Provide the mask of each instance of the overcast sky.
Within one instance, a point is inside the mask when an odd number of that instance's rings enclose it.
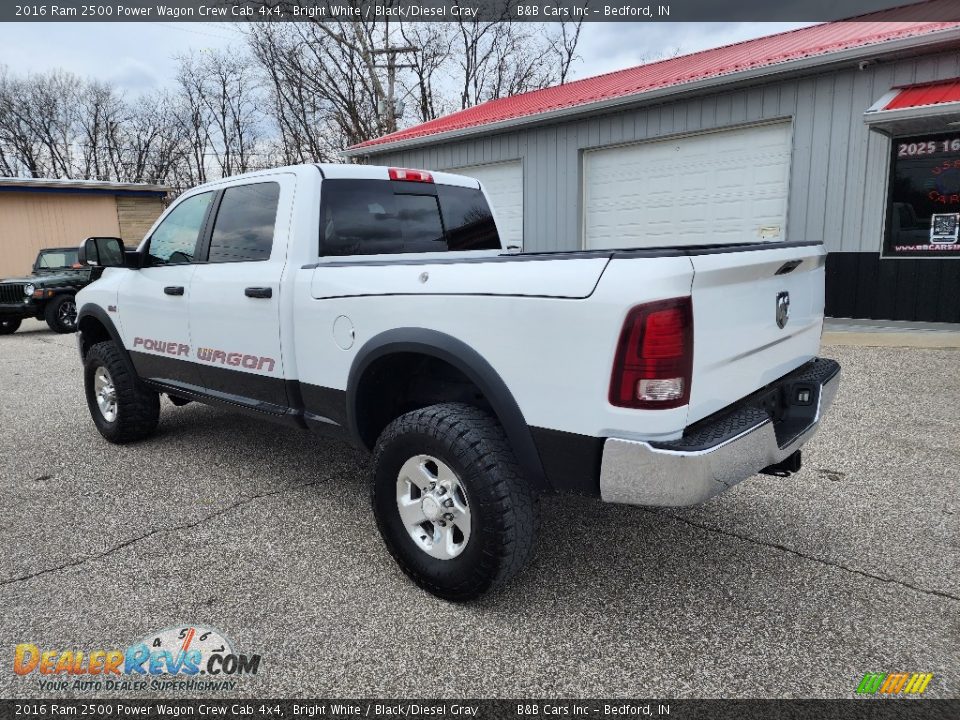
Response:
[[[171,84],[174,71],[173,56],[194,49],[230,47],[244,43],[240,25],[231,23],[22,23],[0,25],[0,62],[17,74],[61,67],[81,76],[110,81],[131,94]],[[598,22],[584,24],[579,51],[583,60],[574,67],[574,77],[584,77],[637,65],[663,54],[686,53],[804,26],[811,23],[673,23],[657,24]]]

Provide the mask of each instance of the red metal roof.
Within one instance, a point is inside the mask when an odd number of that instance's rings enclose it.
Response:
[[[948,80],[902,87],[893,99],[884,106],[882,110],[892,110],[940,104],[954,102],[960,102],[960,77]]]
[[[452,114],[353,146],[350,151],[391,145],[455,131],[463,131],[488,125],[640,94],[706,79],[736,74],[742,72],[910,37],[926,35],[943,30],[960,27],[960,22],[916,22],[919,12],[916,5],[860,16],[856,20],[825,23],[570,82],[566,84],[490,101]],[[933,0],[923,5],[930,8],[930,17],[943,17],[943,3],[957,0]]]

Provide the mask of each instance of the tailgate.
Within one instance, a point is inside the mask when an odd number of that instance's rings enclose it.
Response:
[[[695,274],[692,287],[694,322],[694,358],[688,424],[695,422],[731,404],[791,371],[818,354],[823,319],[825,250],[821,244],[784,247],[772,244],[755,249],[691,255]],[[784,319],[784,306],[788,303],[788,314]]]

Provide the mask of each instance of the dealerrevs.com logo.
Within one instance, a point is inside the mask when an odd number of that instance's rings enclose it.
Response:
[[[933,677],[933,673],[912,673],[900,672],[898,673],[866,673],[855,691],[858,695],[920,695],[925,691]]]
[[[114,691],[137,690],[170,691],[232,690],[237,686],[237,676],[257,674],[261,667],[261,655],[237,653],[228,639],[217,630],[199,625],[174,626],[151,634],[124,650],[43,648],[33,643],[22,643],[15,646],[13,669],[16,676],[37,676],[41,691],[83,690],[92,691]]]

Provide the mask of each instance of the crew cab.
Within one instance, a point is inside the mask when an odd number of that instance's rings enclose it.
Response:
[[[11,334],[18,329],[23,319],[32,318],[46,321],[51,330],[60,333],[71,333],[75,331],[77,313],[75,299],[77,292],[95,279],[99,270],[78,263],[78,249],[74,247],[42,249],[38,254],[30,276],[0,280],[0,335]]]
[[[352,442],[372,454],[372,508],[386,547],[409,577],[429,592],[452,601],[470,600],[516,574],[531,557],[540,495],[570,491],[612,502],[651,506],[682,506],[700,503],[761,471],[786,476],[800,468],[800,451],[833,401],[841,373],[837,362],[817,357],[823,321],[825,249],[812,241],[539,253],[507,253],[482,186],[468,177],[410,169],[346,165],[302,165],[228,178],[187,191],[161,216],[136,250],[126,250],[117,238],[89,238],[81,248],[82,263],[107,269],[78,296],[79,341],[87,400],[94,425],[107,440],[120,444],[145,438],[157,428],[162,393],[177,405],[198,401]]]

